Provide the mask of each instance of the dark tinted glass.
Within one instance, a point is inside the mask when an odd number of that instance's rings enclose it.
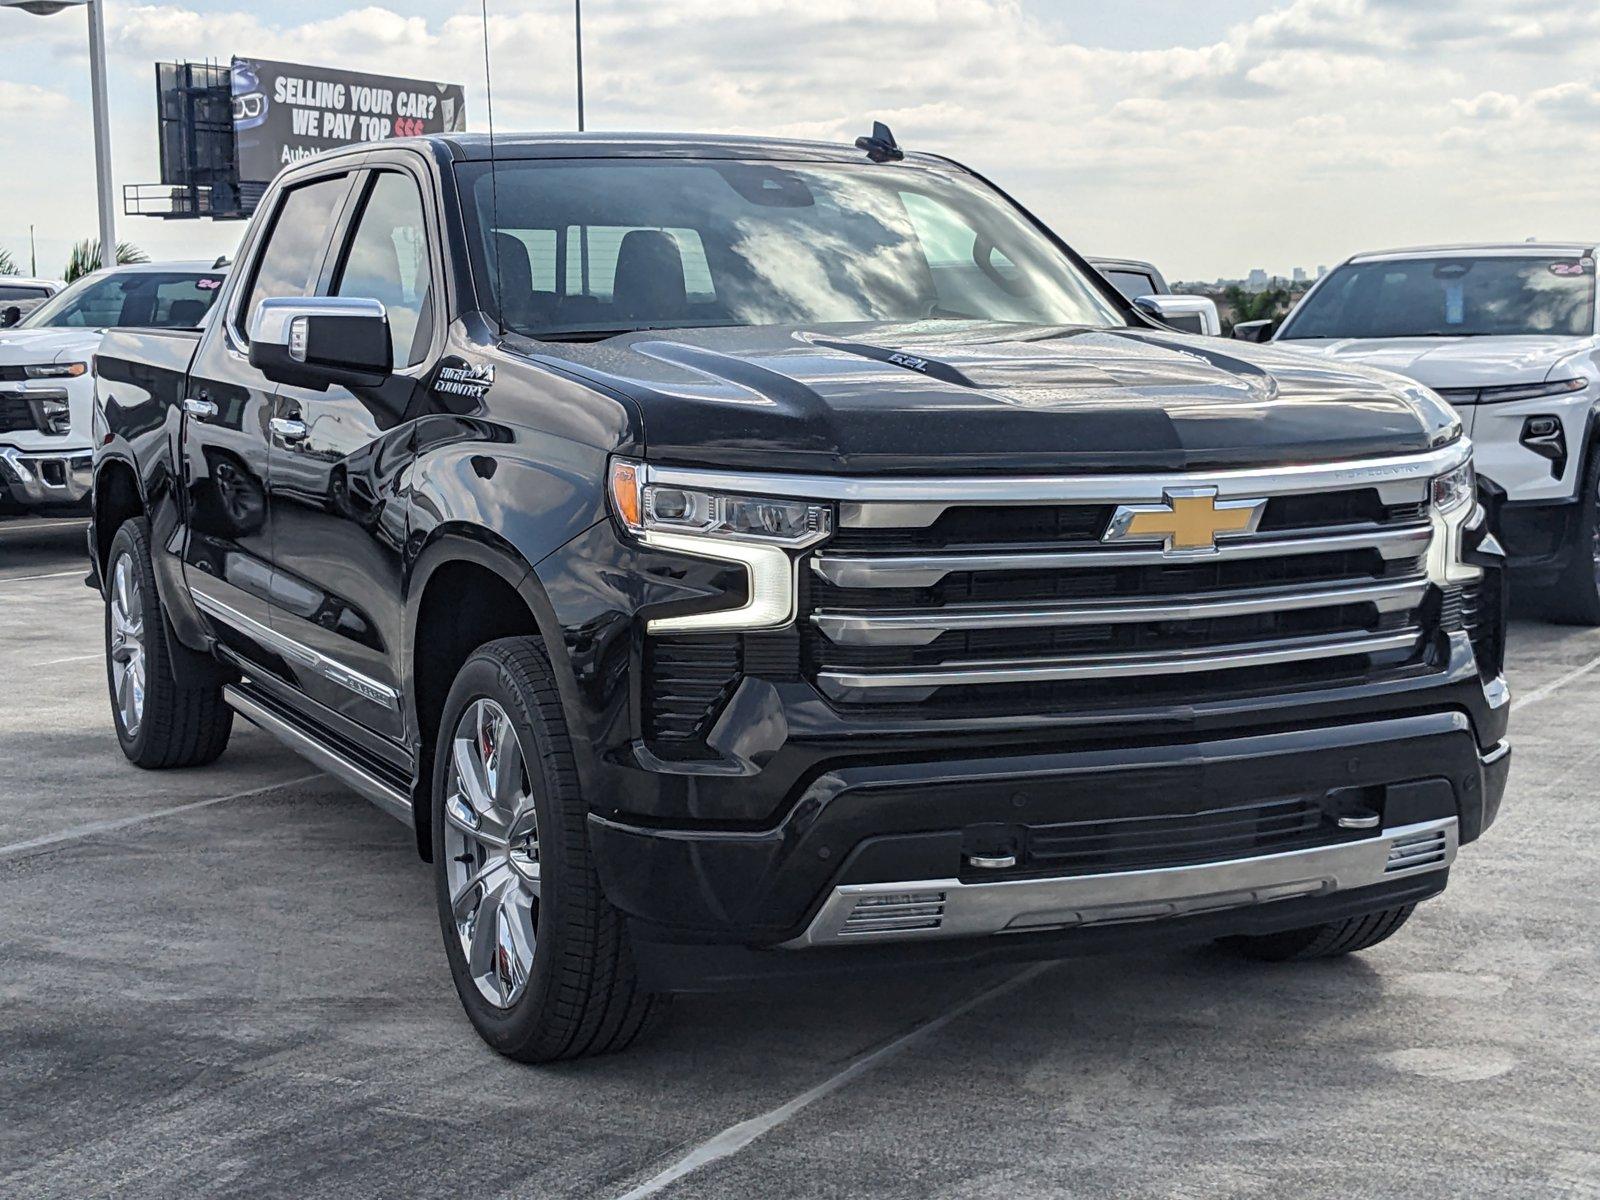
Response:
[[[49,294],[42,288],[13,285],[0,283],[0,301],[15,300],[35,300],[44,298]]]
[[[1104,273],[1107,277],[1124,297],[1130,300],[1135,300],[1145,296],[1157,294],[1158,290],[1149,275],[1135,272],[1111,270]]]
[[[340,203],[348,187],[348,177],[341,176],[305,185],[287,193],[280,206],[265,248],[259,259],[249,298],[242,312],[241,332],[248,334],[249,322],[261,299],[306,296],[314,289]]]
[[[387,309],[396,368],[419,363],[431,337],[430,304],[431,280],[421,197],[411,177],[387,171],[375,177],[356,227],[333,295],[380,300]]]
[[[1544,334],[1586,336],[1594,332],[1595,263],[1592,259],[1508,256],[1472,257],[1444,256],[1347,264],[1333,271],[1292,316],[1279,338],[1284,340],[1342,338],[1491,336]]]

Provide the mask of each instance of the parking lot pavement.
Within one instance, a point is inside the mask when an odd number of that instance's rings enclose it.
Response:
[[[772,1196],[1525,1196],[1599,1197],[1600,922],[1593,901],[1600,634],[1524,622],[1512,631],[1516,761],[1502,821],[1459,860],[1450,889],[1394,940],[1353,960],[1274,968],[1249,967],[1206,949],[754,995],[680,1000],[654,1039],[624,1056],[542,1070],[514,1065],[484,1049],[460,1015],[443,963],[427,875],[403,828],[243,725],[219,765],[191,772],[141,774],[122,762],[109,729],[96,598],[82,586],[76,540],[43,549],[19,571],[0,532],[0,1196],[30,1196]]]

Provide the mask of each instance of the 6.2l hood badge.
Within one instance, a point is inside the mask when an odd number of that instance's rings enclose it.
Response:
[[[1102,537],[1105,543],[1142,542],[1162,542],[1165,552],[1202,552],[1215,550],[1220,538],[1247,536],[1256,532],[1267,502],[1263,499],[1218,500],[1216,488],[1171,488],[1164,491],[1165,501],[1159,504],[1124,505],[1117,508]]]

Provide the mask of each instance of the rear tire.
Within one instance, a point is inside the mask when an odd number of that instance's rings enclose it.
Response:
[[[234,717],[218,686],[186,687],[179,683],[173,668],[167,624],[157,592],[146,520],[141,516],[127,521],[115,533],[106,562],[105,636],[107,673],[113,719],[124,756],[140,768],[159,769],[199,766],[213,762],[226,750]]]
[[[1368,949],[1389,938],[1406,923],[1415,906],[1408,905],[1333,922],[1261,936],[1239,936],[1221,939],[1219,944],[1252,960],[1270,962],[1303,961],[1336,957]]]
[[[1568,550],[1568,564],[1557,582],[1548,602],[1547,610],[1551,619],[1559,623],[1592,627],[1600,625],[1600,448],[1590,451],[1584,475],[1578,513]]]
[[[436,898],[451,974],[465,1011],[480,1036],[499,1053],[523,1062],[548,1062],[616,1052],[632,1044],[664,1009],[666,999],[641,989],[622,917],[603,896],[587,837],[587,807],[580,792],[573,754],[553,674],[542,644],[532,637],[491,641],[468,657],[450,691],[439,727],[432,784]]]

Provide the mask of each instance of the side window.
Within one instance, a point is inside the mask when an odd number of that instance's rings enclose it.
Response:
[[[376,299],[384,304],[388,313],[396,368],[417,365],[426,354],[432,339],[432,281],[421,196],[411,176],[391,171],[377,174],[371,184],[332,295]]]
[[[1158,294],[1153,278],[1143,273],[1128,271],[1111,270],[1106,272],[1107,277],[1124,297],[1131,301],[1147,296]]]
[[[314,290],[334,220],[348,184],[348,176],[337,176],[290,190],[282,198],[265,246],[258,259],[248,299],[240,314],[238,332],[247,338],[251,318],[261,299],[308,296]]]

